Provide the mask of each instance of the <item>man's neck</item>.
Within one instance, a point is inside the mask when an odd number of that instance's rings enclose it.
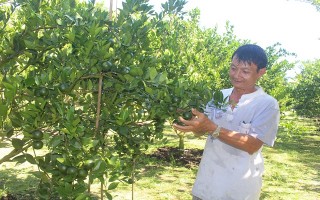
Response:
[[[249,94],[255,92],[257,90],[256,87],[254,87],[246,89],[234,88],[232,92],[234,96],[238,97],[240,99],[242,95],[247,94]]]

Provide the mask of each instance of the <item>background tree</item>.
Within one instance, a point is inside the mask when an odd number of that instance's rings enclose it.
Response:
[[[306,2],[308,2],[315,6],[319,12],[320,10],[320,0],[306,0]]]
[[[280,44],[277,43],[267,48],[266,51],[268,58],[267,73],[259,81],[259,83],[266,92],[277,99],[279,103],[280,109],[283,111],[287,110],[287,104],[290,100],[290,90],[287,88],[290,88],[290,84],[287,76],[287,72],[295,67],[295,64],[290,62],[287,60],[281,58],[294,55],[294,54],[286,51],[285,49],[281,48]]]
[[[292,84],[292,93],[291,93],[293,100],[292,104],[294,109],[298,115],[308,117],[319,119],[320,115],[320,72],[319,74],[320,66],[320,60],[313,61],[309,61],[304,63],[301,73],[296,76],[296,80]]]

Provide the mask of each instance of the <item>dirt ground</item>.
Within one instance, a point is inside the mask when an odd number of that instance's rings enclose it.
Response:
[[[198,165],[200,162],[201,157],[203,152],[203,150],[197,149],[186,149],[182,151],[179,149],[175,147],[160,147],[154,153],[150,155],[150,157],[154,157],[167,162],[172,162],[173,160],[178,164],[185,167],[190,168],[190,167]]]

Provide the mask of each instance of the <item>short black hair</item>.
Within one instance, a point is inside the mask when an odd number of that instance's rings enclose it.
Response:
[[[254,44],[246,44],[239,47],[238,48],[233,54],[232,57],[232,59],[236,56],[239,61],[245,62],[251,65],[252,63],[256,65],[257,65],[258,69],[266,68],[268,63],[268,59],[266,54],[264,50],[259,46]]]

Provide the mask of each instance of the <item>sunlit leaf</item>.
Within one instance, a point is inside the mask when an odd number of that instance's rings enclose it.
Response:
[[[117,188],[117,187],[119,183],[120,182],[113,182],[108,186],[108,190],[112,190],[116,188]]]

